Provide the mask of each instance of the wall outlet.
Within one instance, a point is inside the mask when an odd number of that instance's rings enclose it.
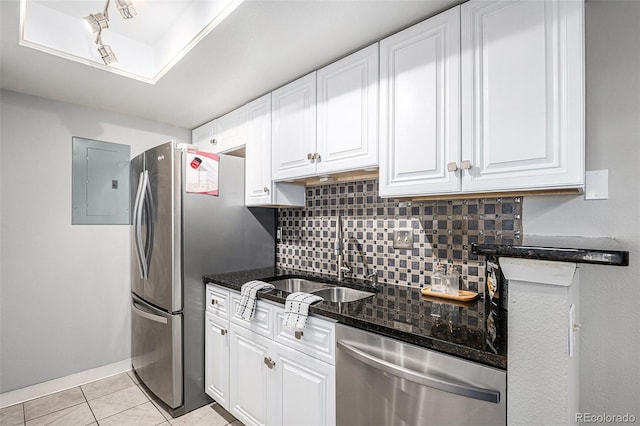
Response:
[[[394,236],[393,245],[394,249],[413,249],[414,242],[413,235],[413,229],[395,229],[394,232]]]

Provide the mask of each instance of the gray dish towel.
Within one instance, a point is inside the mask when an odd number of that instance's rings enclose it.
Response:
[[[297,330],[301,330],[305,327],[310,305],[317,302],[325,300],[321,297],[313,294],[301,292],[296,292],[290,294],[287,298],[285,304],[285,308],[284,327],[292,327]]]
[[[270,290],[275,287],[271,284],[256,280],[250,281],[242,285],[241,292],[241,299],[236,315],[238,315],[244,319],[248,320],[252,320],[254,316],[256,303],[256,298],[258,290]]]

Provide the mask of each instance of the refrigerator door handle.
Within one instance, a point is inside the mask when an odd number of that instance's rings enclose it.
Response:
[[[143,268],[143,263],[141,245],[141,210],[140,206],[141,200],[143,193],[142,191],[143,187],[143,180],[144,172],[140,172],[140,176],[134,204],[133,217],[134,235],[136,251],[137,252],[138,266],[140,274],[140,278],[143,279],[145,278]]]
[[[143,245],[142,230],[143,217],[144,215],[146,206],[145,201],[148,183],[148,171],[145,169],[142,173],[141,186],[141,192],[137,216],[138,226],[136,234],[138,251],[141,260],[142,272],[142,279],[147,280],[148,278],[148,259],[146,255],[147,248],[145,243]],[[148,241],[149,231],[149,225],[147,225],[147,233],[146,238]]]
[[[150,267],[154,236],[153,198],[148,173],[145,169],[146,178],[143,199],[143,203],[145,210],[145,214],[147,225],[147,232],[145,237],[144,252],[144,256],[146,268],[146,280],[148,277]]]
[[[167,318],[149,313],[139,308],[138,306],[143,306],[141,305],[140,305],[134,301],[132,301],[132,312],[133,312],[138,315],[151,321],[158,322],[158,323],[167,324],[168,322]]]

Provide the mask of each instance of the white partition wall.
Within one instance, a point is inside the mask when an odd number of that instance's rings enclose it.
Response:
[[[509,286],[508,316],[507,417],[509,425],[564,425],[575,424],[578,411],[578,331],[579,327],[578,290],[579,275],[577,265],[572,263],[510,258],[500,258],[500,264]]]

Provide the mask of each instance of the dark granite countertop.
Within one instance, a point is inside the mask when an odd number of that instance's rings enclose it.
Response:
[[[487,256],[496,256],[567,262],[583,263],[616,266],[629,266],[629,252],[621,249],[620,245],[616,240],[609,238],[563,237],[528,236],[524,235],[521,245],[485,244],[472,244],[472,253]]]
[[[343,324],[400,340],[412,344],[505,370],[507,366],[506,335],[507,311],[493,311],[482,298],[470,303],[459,303],[423,296],[417,288],[381,283],[374,289],[363,281],[350,279],[337,283],[334,276],[272,267],[231,273],[207,275],[203,277],[204,283],[214,283],[238,291],[245,282],[258,279],[268,281],[276,278],[303,277],[376,293],[374,297],[344,304],[332,303],[324,301],[313,305],[310,310],[310,314],[331,318]],[[283,304],[288,293],[278,290],[257,293],[259,298]]]

